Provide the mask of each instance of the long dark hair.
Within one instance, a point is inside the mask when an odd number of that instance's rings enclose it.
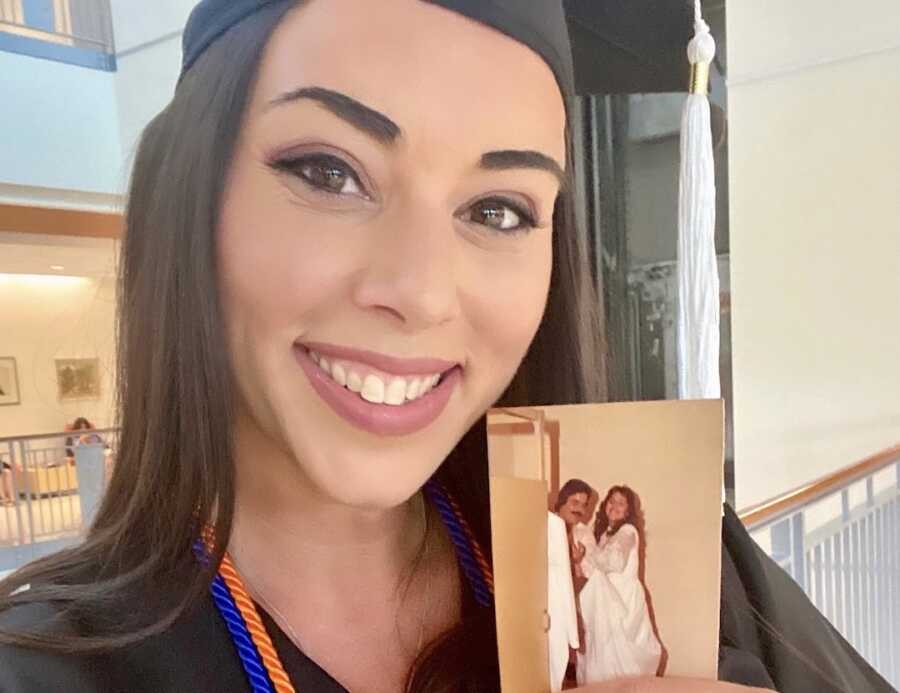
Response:
[[[640,549],[643,550],[644,546],[645,523],[643,511],[638,495],[628,485],[615,485],[610,488],[600,504],[596,515],[594,533],[598,542],[605,533],[614,534],[625,524],[631,524],[638,532]],[[613,496],[618,493],[626,499],[628,508],[625,518],[617,523],[611,524],[606,514],[606,506]]]
[[[97,516],[82,544],[25,566],[0,584],[0,611],[22,604],[53,602],[65,617],[82,621],[111,611],[118,616],[77,635],[0,632],[0,643],[79,653],[109,651],[166,631],[186,610],[202,601],[231,534],[235,488],[231,434],[233,388],[218,290],[215,237],[224,186],[244,112],[267,41],[282,18],[297,3],[278,3],[261,10],[216,41],[185,75],[169,105],[144,130],[134,163],[122,244],[118,323],[118,411],[120,432],[117,464]],[[595,299],[584,235],[575,229],[572,185],[559,196],[554,212],[554,261],[546,313],[524,362],[501,401],[507,405],[575,403],[600,400],[603,392]],[[410,673],[408,691],[425,692],[498,690],[493,610],[477,606],[464,593],[462,623],[426,649]],[[490,549],[486,432],[483,418],[457,445],[436,474],[455,495],[481,543]],[[200,526],[213,527],[213,554],[207,567],[200,566],[189,550]],[[116,609],[136,593],[154,596],[153,610]],[[568,170],[573,167],[570,137]]]

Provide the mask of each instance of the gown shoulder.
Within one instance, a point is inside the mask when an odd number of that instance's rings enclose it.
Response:
[[[18,645],[0,644],[0,693],[40,693],[48,691],[66,691],[70,693],[110,693],[117,690],[107,676],[108,670],[103,656],[79,656],[33,649]],[[64,635],[75,634],[75,627],[60,616],[57,608],[45,603],[34,603],[14,607],[0,613],[0,631],[5,632]]]
[[[0,644],[0,693],[46,693],[50,692],[89,693],[249,693],[250,688],[228,631],[211,598],[207,597],[182,614],[173,624],[161,633],[104,654],[94,655],[63,654]],[[265,612],[261,610],[261,616],[292,681],[301,683],[304,693],[346,693],[345,689],[325,671],[298,649]],[[90,626],[68,622],[51,604],[33,603],[0,612],[0,631],[20,633],[27,632],[59,635],[90,634]],[[136,595],[135,604],[145,605],[150,602],[147,595]]]
[[[719,672],[719,679],[775,689],[783,693],[896,693],[894,688],[864,660],[819,611],[793,579],[756,545],[733,510],[726,505],[723,519],[722,584]]]

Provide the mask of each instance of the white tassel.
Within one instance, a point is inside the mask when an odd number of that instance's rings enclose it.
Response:
[[[688,56],[692,69],[691,88],[684,107],[681,129],[681,153],[678,230],[678,307],[677,340],[679,398],[684,399],[716,399],[720,397],[719,362],[719,323],[720,313],[719,282],[715,242],[715,178],[709,101],[707,97],[709,67],[715,55],[715,42],[701,16],[699,0],[695,0],[695,34],[688,47]]]

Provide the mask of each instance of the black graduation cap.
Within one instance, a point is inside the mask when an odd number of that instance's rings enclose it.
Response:
[[[564,0],[574,61],[576,91],[580,94],[608,94],[683,92],[688,90],[690,71],[685,49],[694,33],[694,6],[689,0]]]
[[[544,58],[553,71],[564,92],[571,92],[573,85],[571,54],[566,20],[560,0],[425,0],[488,25],[529,46]],[[291,3],[296,0],[200,0],[191,13],[182,37],[183,43],[182,76],[186,73],[201,54],[216,40],[231,28],[265,7],[278,4]]]
[[[490,25],[525,43],[545,58],[566,90],[571,87],[572,69],[569,47],[574,58],[575,92],[585,94],[642,93],[686,91],[690,70],[684,50],[693,33],[693,3],[689,0],[563,0],[565,18],[559,0],[427,0]],[[184,50],[182,73],[189,68],[206,47],[231,27],[266,6],[290,0],[201,0],[192,13],[183,36]]]

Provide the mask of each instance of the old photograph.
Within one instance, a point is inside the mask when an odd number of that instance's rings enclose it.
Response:
[[[520,603],[527,599],[532,610],[545,609],[539,657],[547,662],[546,685],[532,690],[557,691],[628,676],[715,676],[718,635],[717,581],[719,573],[722,464],[722,414],[720,402],[706,401],[494,409],[488,417],[489,451],[492,477],[526,480],[540,484],[544,507],[522,494],[522,508],[513,492],[495,500],[505,507],[495,509],[494,551],[497,562],[498,624],[509,622],[500,613],[507,603],[502,592],[515,588]],[[546,542],[543,554],[530,547],[513,556],[501,514],[541,515],[545,521]],[[536,567],[545,569],[545,594],[523,595],[521,585],[507,586]],[[529,642],[509,632],[499,631],[501,659],[515,655],[503,641]],[[533,519],[519,525],[537,529]]]

